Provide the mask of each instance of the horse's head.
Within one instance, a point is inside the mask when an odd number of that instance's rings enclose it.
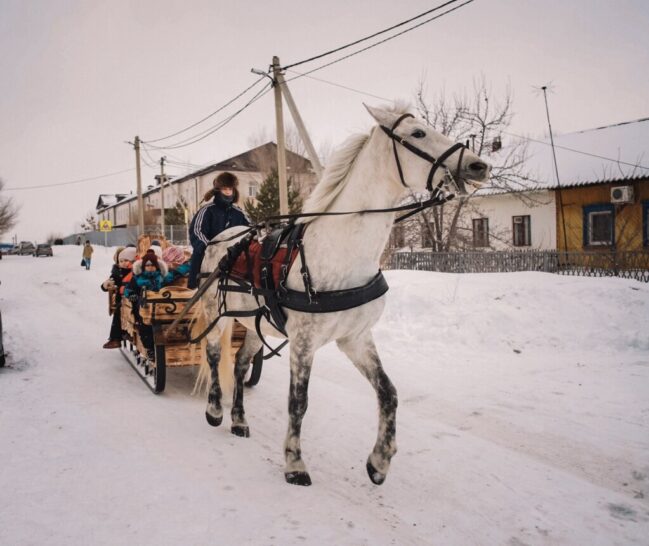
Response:
[[[482,181],[486,180],[492,167],[467,148],[464,144],[456,143],[411,115],[365,106],[378,123],[382,132],[392,143],[396,168],[401,184],[416,191],[421,191],[425,188],[432,192],[442,189],[463,195],[471,193],[480,187]]]

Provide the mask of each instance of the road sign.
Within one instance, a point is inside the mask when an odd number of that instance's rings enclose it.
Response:
[[[109,220],[101,220],[99,223],[99,231],[104,232],[108,232],[112,231],[112,222]]]

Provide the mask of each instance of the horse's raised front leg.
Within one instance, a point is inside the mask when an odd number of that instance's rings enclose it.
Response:
[[[232,422],[231,431],[235,435],[243,437],[249,437],[249,427],[245,418],[245,413],[243,404],[244,386],[244,380],[253,356],[262,348],[262,342],[255,332],[248,330],[243,344],[237,354],[235,364],[235,382],[233,396],[233,403],[231,413]]]
[[[367,331],[360,336],[352,336],[337,340],[338,346],[369,381],[376,391],[379,405],[379,421],[377,439],[373,450],[368,458],[366,468],[371,481],[378,485],[383,483],[387,475],[391,459],[397,450],[396,443],[396,411],[398,403],[396,390],[382,367],[371,332]]]
[[[222,392],[220,387],[218,367],[221,356],[221,342],[218,334],[214,335],[210,333],[207,339],[207,358],[210,368],[211,378],[211,382],[208,395],[208,401],[205,414],[207,422],[211,425],[216,427],[222,423],[223,417],[223,411],[221,403]]]
[[[290,361],[290,385],[288,405],[289,421],[286,439],[284,448],[285,452],[285,478],[288,483],[306,486],[311,485],[311,479],[302,458],[300,443],[300,438],[302,421],[308,406],[308,384],[313,361],[313,352],[310,342],[306,339],[291,340]]]

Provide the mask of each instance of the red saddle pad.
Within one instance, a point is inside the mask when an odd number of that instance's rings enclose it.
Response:
[[[252,281],[254,287],[261,288],[261,264],[262,266],[261,253],[262,247],[258,241],[255,240],[250,243],[247,256],[245,252],[240,253],[232,268],[231,274],[236,277],[245,280]],[[287,247],[280,246],[271,261],[272,273],[274,286],[278,288],[281,269],[282,264],[286,261]],[[296,247],[291,254],[288,266],[289,271],[299,251]],[[248,271],[248,256],[252,263],[252,279],[247,279]]]

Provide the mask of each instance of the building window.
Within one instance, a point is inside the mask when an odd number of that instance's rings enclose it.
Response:
[[[421,236],[422,234],[421,240],[421,244],[422,248],[433,248],[433,239],[431,235],[431,231],[433,228],[433,226],[429,224],[422,226]]]
[[[527,246],[531,246],[531,220],[529,215],[524,215],[520,216],[512,216],[513,227],[512,229],[513,235],[513,246],[518,247]]]
[[[584,242],[584,246],[614,246],[615,242],[614,233],[615,220],[614,213],[614,205],[593,205],[584,207],[584,222],[583,220],[584,230],[583,234]]]
[[[400,248],[405,246],[405,235],[404,226],[398,225],[393,227],[391,234],[390,240],[390,244],[392,248]]]
[[[488,218],[481,218],[472,220],[473,228],[473,247],[489,247],[489,235]]]
[[[248,197],[252,198],[256,198],[258,190],[258,186],[256,182],[252,181],[249,183],[248,190]]]
[[[649,201],[644,201],[642,204],[642,210],[643,218],[642,216],[643,236],[643,246],[649,246]]]

